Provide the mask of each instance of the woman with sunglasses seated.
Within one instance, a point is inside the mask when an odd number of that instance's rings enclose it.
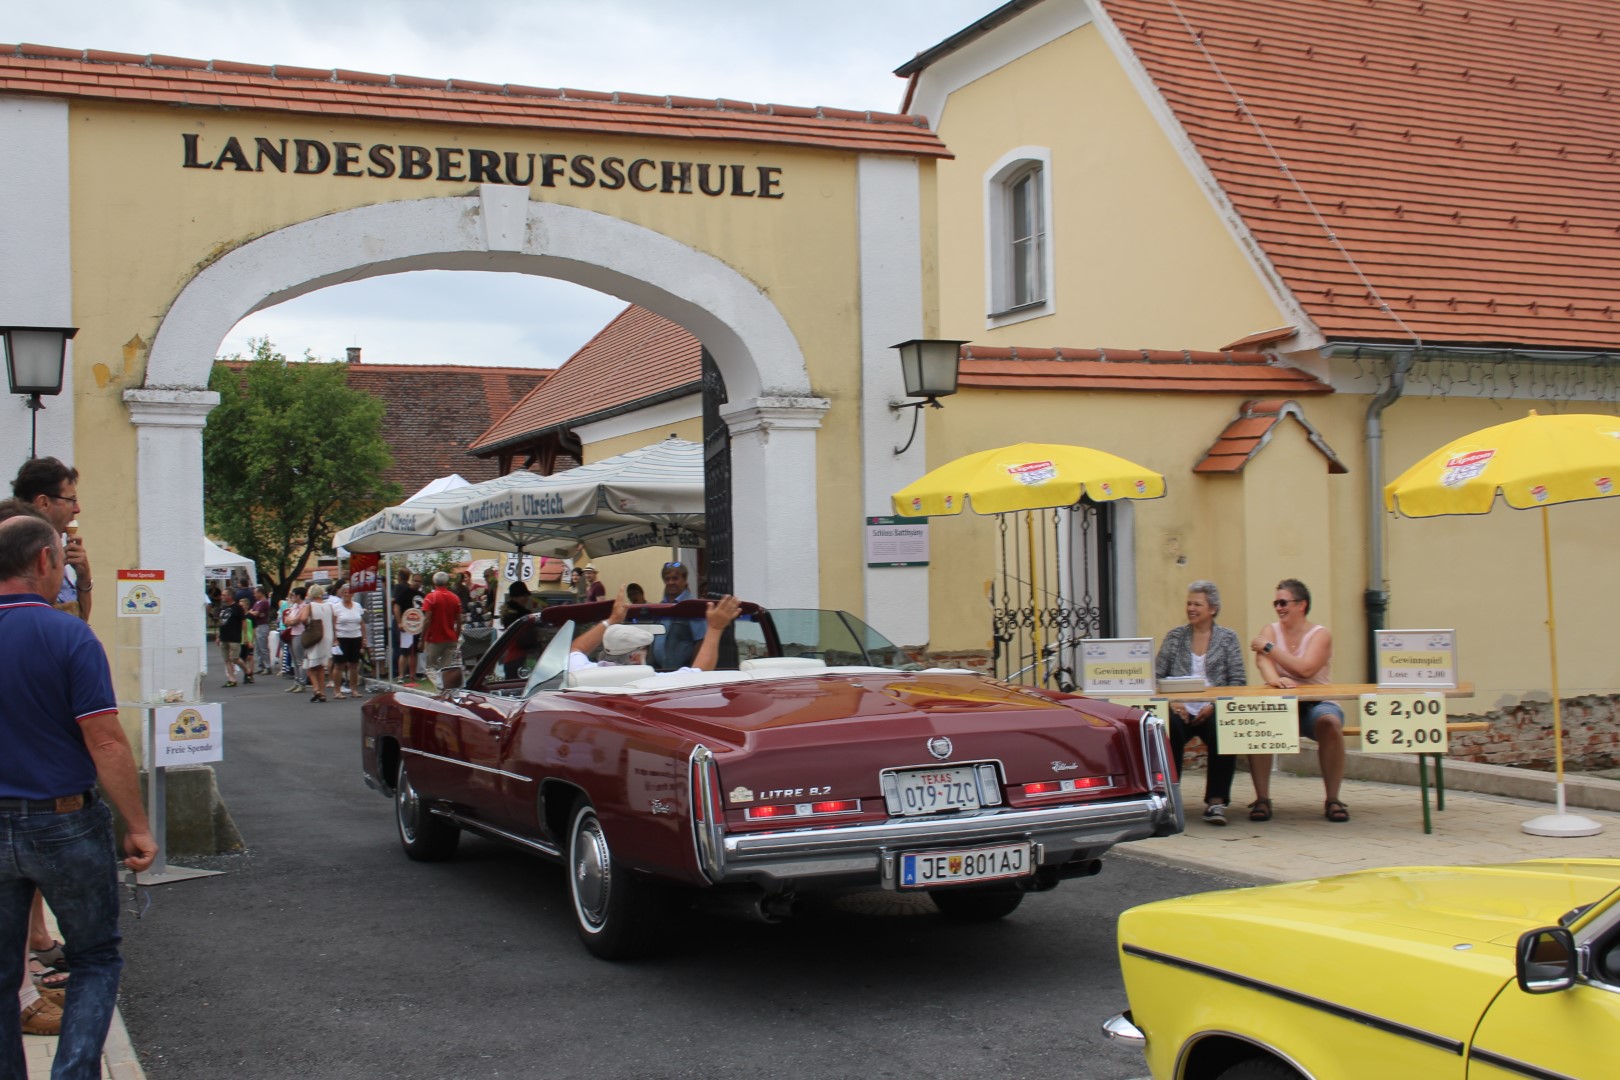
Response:
[[[1251,641],[1258,669],[1267,685],[1283,689],[1331,684],[1332,640],[1328,629],[1307,619],[1312,603],[1308,588],[1295,578],[1279,581],[1273,603],[1278,618]],[[1316,741],[1325,791],[1324,816],[1333,823],[1349,821],[1348,807],[1338,798],[1345,768],[1344,717],[1341,708],[1332,701],[1304,700],[1298,701],[1299,733]],[[1266,821],[1272,817],[1269,783],[1273,759],[1271,755],[1248,756],[1257,800],[1250,805],[1250,821]]]

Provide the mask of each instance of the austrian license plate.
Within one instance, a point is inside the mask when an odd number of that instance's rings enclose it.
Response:
[[[883,786],[890,814],[905,816],[939,813],[944,811],[978,809],[982,804],[976,766],[956,767],[944,767],[906,770],[883,774]]]
[[[1032,846],[1028,843],[965,850],[906,853],[901,855],[900,888],[920,888],[954,884],[962,884],[1026,876],[1032,872]]]

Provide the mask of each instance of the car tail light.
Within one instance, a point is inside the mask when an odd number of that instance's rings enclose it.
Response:
[[[749,820],[788,819],[800,819],[858,813],[860,809],[859,799],[797,804],[775,804],[750,807],[745,810],[745,817]]]
[[[1114,786],[1112,776],[1098,776],[1037,782],[1023,785],[1022,792],[1025,797],[1043,797],[1106,789]]]
[[[702,795],[703,790],[702,781],[702,765],[695,758],[690,764],[690,781],[691,803],[695,820],[701,824],[710,819]]]
[[[718,777],[713,774],[712,759],[694,757],[690,767],[691,798],[692,810],[695,821],[699,823],[718,822],[722,816],[722,809],[719,803]],[[709,783],[703,783],[707,776]]]

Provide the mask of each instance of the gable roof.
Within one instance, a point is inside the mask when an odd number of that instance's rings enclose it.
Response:
[[[1192,471],[1203,474],[1239,474],[1251,459],[1268,444],[1278,426],[1284,419],[1292,418],[1304,428],[1309,441],[1327,460],[1329,474],[1343,474],[1349,471],[1318,431],[1306,418],[1298,402],[1281,400],[1251,400],[1244,403],[1237,418],[1228,425]]]
[[[1099,0],[1105,12],[1299,304],[1329,339],[1610,349],[1620,347],[1620,189],[1613,181],[1620,156],[1620,36],[1610,6],[1586,0],[1466,0]]]
[[[432,480],[457,472],[472,484],[498,476],[496,462],[469,457],[469,447],[477,435],[555,372],[551,369],[450,365],[397,365],[357,362],[344,365],[347,384],[384,402],[383,434],[394,460],[383,476],[412,493]],[[225,365],[240,373],[246,361],[224,361]]]
[[[1159,392],[1326,394],[1333,392],[1331,386],[1286,363],[1274,354],[1254,352],[1181,352],[1138,349],[1002,348],[969,345],[962,347],[958,386],[986,389],[1053,390],[1137,390]]]
[[[793,145],[867,153],[946,157],[950,154],[921,117],[889,113],[618,92],[614,93],[369,73],[342,69],[320,69],[25,44],[0,44],[0,91],[143,104],[282,111],[339,118],[483,125],[634,136]]]
[[[550,428],[578,425],[657,400],[700,392],[702,347],[698,340],[679,325],[636,305],[629,305],[544,381],[477,437],[469,452],[486,456],[527,441]]]

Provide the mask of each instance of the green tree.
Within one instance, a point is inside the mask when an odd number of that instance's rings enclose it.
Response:
[[[453,584],[455,576],[461,565],[469,559],[471,553],[465,549],[441,549],[432,551],[415,553],[408,556],[407,563],[412,571],[423,575],[424,581],[430,588],[434,573],[443,571],[451,575]]]
[[[382,478],[392,459],[381,433],[384,403],[347,385],[344,364],[319,361],[306,351],[305,362],[289,362],[266,337],[248,341],[253,352],[240,372],[222,363],[215,365],[208,384],[222,399],[210,415],[204,433],[205,520],[211,533],[257,563],[260,581],[271,587],[277,600],[286,595],[314,554],[328,549],[335,531],[399,500],[399,486]]]

